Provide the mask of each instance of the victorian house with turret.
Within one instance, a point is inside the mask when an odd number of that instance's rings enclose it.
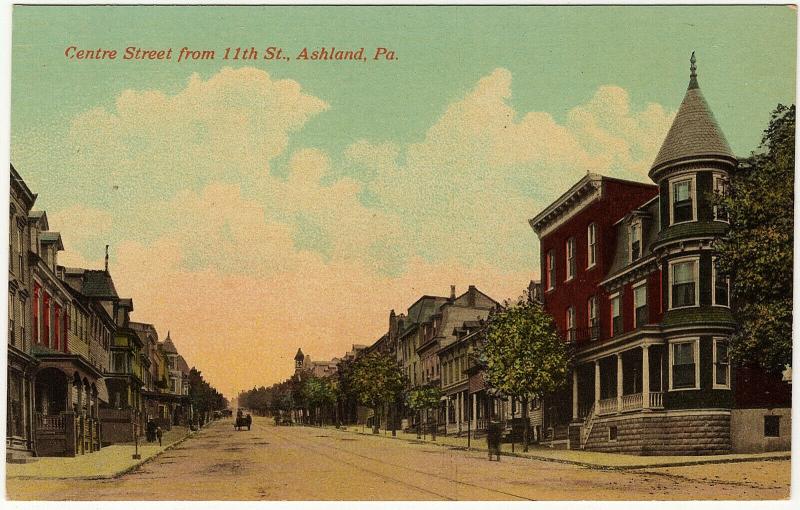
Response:
[[[562,394],[546,400],[544,411],[545,438],[553,446],[648,455],[719,454],[735,451],[789,448],[789,386],[756,370],[730,366],[727,344],[736,324],[731,310],[729,281],[716,268],[713,241],[728,231],[725,213],[711,204],[713,193],[724,193],[731,174],[737,170],[737,162],[699,87],[693,56],[688,90],[649,173],[654,185],[609,178],[589,173],[529,222],[540,239],[545,308],[553,317],[565,340],[575,345],[576,357],[570,387]]]

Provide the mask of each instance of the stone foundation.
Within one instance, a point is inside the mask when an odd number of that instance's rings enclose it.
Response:
[[[714,455],[731,453],[730,412],[691,412],[681,411],[679,412],[657,412],[595,418],[590,435],[585,446],[585,450],[640,455]],[[616,427],[616,439],[611,439],[612,427]]]

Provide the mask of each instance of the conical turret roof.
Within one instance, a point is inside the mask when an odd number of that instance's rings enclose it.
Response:
[[[304,357],[305,357],[300,347],[298,350],[294,358],[297,361],[303,361]]]
[[[694,52],[692,58],[691,74],[689,86],[670,129],[651,168],[651,172],[662,165],[679,160],[703,156],[718,156],[730,159],[735,158],[725,137],[718,125],[699,87],[694,62]]]
[[[178,352],[174,345],[170,336],[169,330],[167,336],[162,345],[163,345],[163,350],[167,353],[173,354],[177,354]]]

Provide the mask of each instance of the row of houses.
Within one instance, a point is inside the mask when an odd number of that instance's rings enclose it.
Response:
[[[730,303],[730,281],[717,271],[714,241],[730,228],[724,211],[711,204],[713,193],[724,193],[731,175],[739,165],[700,90],[693,56],[689,85],[672,125],[649,172],[652,184],[616,179],[589,172],[528,222],[538,237],[541,282],[530,282],[529,293],[553,318],[564,341],[574,345],[575,362],[569,383],[563,391],[529,403],[533,441],[552,447],[650,455],[718,454],[754,451],[790,450],[791,376],[768,374],[754,366],[733,366],[728,357],[728,344],[737,324]],[[387,332],[368,347],[359,348],[355,354],[379,351],[396,357],[412,388],[431,384],[442,388],[441,409],[423,417],[401,410],[394,426],[415,429],[418,420],[437,425],[441,434],[483,433],[488,419],[500,419],[512,434],[521,428],[522,406],[488,389],[474,354],[482,340],[488,315],[500,303],[472,286],[458,297],[453,287],[449,296],[422,296],[401,315],[390,312]],[[386,423],[393,415],[387,411],[383,417],[371,417]]]
[[[119,297],[108,267],[108,252],[103,270],[59,266],[58,255],[64,248],[60,233],[51,230],[46,212],[33,210],[36,198],[12,164],[10,172],[8,333],[7,461],[22,461],[34,456],[72,456],[95,452],[107,444],[131,441],[145,430],[145,425],[150,419],[167,430],[174,424],[187,424],[191,411],[188,394],[189,367],[177,350],[169,335],[161,342],[154,325],[132,321],[133,299]]]

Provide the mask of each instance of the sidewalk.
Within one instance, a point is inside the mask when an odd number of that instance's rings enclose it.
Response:
[[[503,455],[553,462],[572,464],[597,469],[641,469],[659,467],[676,467],[709,464],[774,460],[786,460],[791,458],[791,453],[787,451],[781,452],[751,453],[705,456],[643,456],[596,452],[581,450],[564,450],[548,448],[530,444],[528,452],[522,452],[522,445],[518,443],[514,447],[509,443],[503,443],[501,449]],[[379,434],[372,434],[370,429],[359,426],[350,426],[339,432],[356,434],[389,439],[402,440],[413,443],[440,446],[467,450],[468,441],[466,437],[444,436],[437,436],[436,441],[432,441],[429,434],[425,439],[417,439],[416,433],[397,432],[397,436],[393,437],[391,432],[381,429]],[[470,451],[487,451],[486,438],[482,437],[471,441]],[[327,428],[338,430],[333,426]]]
[[[150,443],[140,441],[138,449],[141,459],[133,459],[134,443],[115,444],[102,448],[98,452],[72,457],[40,457],[35,462],[23,464],[6,464],[6,478],[57,479],[72,479],[76,478],[91,479],[100,479],[113,478],[134,469],[140,465],[181,442],[192,434],[186,427],[173,427],[171,431],[166,431],[162,439],[162,446],[158,446],[158,442]]]

